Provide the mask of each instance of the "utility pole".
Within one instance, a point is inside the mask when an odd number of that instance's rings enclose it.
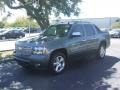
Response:
[[[30,36],[30,22],[29,24],[29,38]]]
[[[112,28],[112,18],[111,17],[109,18],[110,24],[110,31]]]

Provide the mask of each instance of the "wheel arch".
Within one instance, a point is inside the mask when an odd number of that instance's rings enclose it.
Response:
[[[104,45],[106,49],[107,42],[104,40],[102,42],[101,40],[100,46],[103,45]]]
[[[68,58],[68,54],[66,49],[64,48],[58,48],[60,49],[56,49],[51,52],[50,57],[51,59],[52,55],[53,55],[58,52],[63,53],[66,57],[67,58]]]

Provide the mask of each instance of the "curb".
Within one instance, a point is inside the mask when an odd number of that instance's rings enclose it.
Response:
[[[11,39],[13,40],[0,40],[0,42],[4,42],[13,41],[17,41],[15,40]]]
[[[7,50],[0,50],[0,52],[12,51],[16,50],[14,49],[11,49]]]

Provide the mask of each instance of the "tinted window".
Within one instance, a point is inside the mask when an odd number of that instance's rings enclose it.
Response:
[[[14,33],[19,33],[21,31],[17,30],[14,30]]]
[[[70,26],[71,25],[53,25],[51,26],[45,31],[43,35],[46,36],[57,36],[62,37],[66,36],[69,30]]]
[[[82,37],[85,35],[83,25],[81,24],[77,24],[79,25],[74,25],[72,28],[72,33],[75,32],[80,32]]]
[[[95,35],[95,31],[92,25],[88,24],[85,24],[84,27],[85,27],[86,35],[89,36],[94,36]]]

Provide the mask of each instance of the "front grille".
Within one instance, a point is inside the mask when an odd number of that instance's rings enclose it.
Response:
[[[24,46],[16,46],[15,49],[17,55],[31,55],[32,51],[32,48]]]

